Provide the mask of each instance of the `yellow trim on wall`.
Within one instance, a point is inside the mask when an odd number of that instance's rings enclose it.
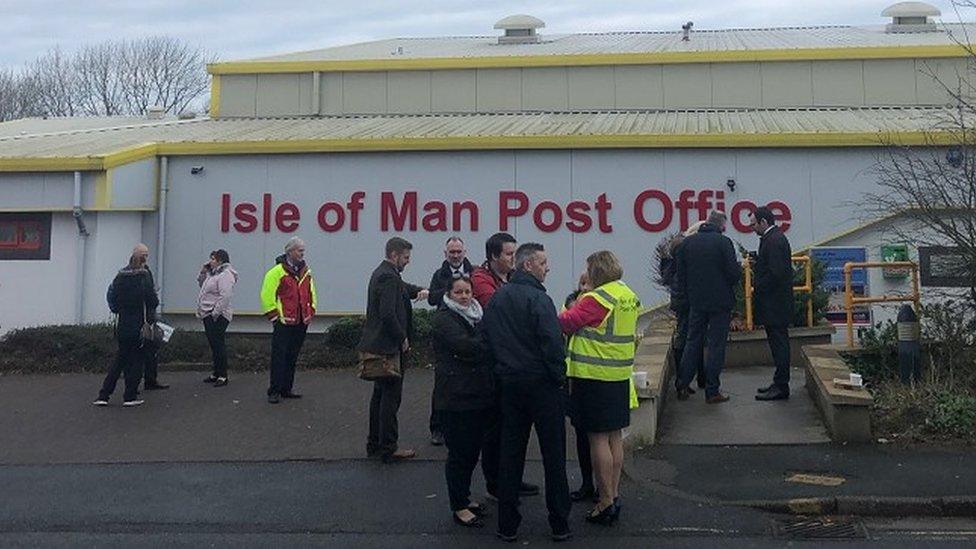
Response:
[[[241,61],[208,64],[207,69],[211,75],[230,74],[296,73],[317,71],[336,72],[399,70],[438,70],[492,68],[566,67],[572,66],[718,63],[833,60],[901,59],[912,58],[949,58],[968,57],[969,53],[960,45],[930,45],[926,46],[888,46],[714,51],[621,53],[613,54],[577,54],[518,56],[447,57],[438,58],[295,61]]]
[[[663,134],[625,135],[573,135],[483,136],[416,138],[288,140],[266,141],[211,141],[144,144],[93,157],[35,158],[0,160],[0,171],[98,171],[161,155],[189,156],[194,155],[271,154],[289,154],[333,152],[432,151],[455,150],[518,150],[601,149],[629,148],[642,149],[692,148],[811,148],[834,147],[879,147],[888,145],[923,146],[951,145],[959,142],[959,137],[949,132],[904,131],[900,132],[795,133]]]
[[[112,177],[111,170],[107,170],[96,175],[95,180],[94,208],[103,209],[111,209],[112,184]]]
[[[212,76],[211,92],[209,106],[209,116],[215,119],[219,117],[219,113],[221,86],[221,80],[220,75],[215,73]]]

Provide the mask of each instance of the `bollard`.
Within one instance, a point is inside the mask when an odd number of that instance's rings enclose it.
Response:
[[[899,310],[897,317],[898,351],[898,358],[900,374],[900,379],[903,384],[908,384],[913,381],[919,381],[921,377],[920,342],[920,331],[918,318],[913,308],[906,303]]]

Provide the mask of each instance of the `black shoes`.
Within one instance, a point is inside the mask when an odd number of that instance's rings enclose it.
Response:
[[[533,484],[528,483],[523,481],[520,486],[519,495],[520,497],[527,496],[534,496],[539,494],[540,490],[538,486]]]
[[[209,376],[202,381],[205,383],[214,383],[217,381],[218,377],[213,375]]]
[[[443,433],[436,431],[432,431],[430,437],[430,444],[434,446],[442,446],[444,443],[444,437]]]
[[[302,398],[302,395],[300,394],[289,391],[290,392],[287,392],[281,393],[281,398],[288,399],[298,399]]]
[[[280,401],[280,395],[276,393],[273,393],[268,395],[268,402],[271,404],[278,404]]]
[[[790,392],[777,387],[774,388],[756,395],[755,398],[758,401],[766,401],[785,400],[789,399]]]
[[[563,542],[571,540],[573,537],[573,533],[567,529],[566,531],[557,533],[558,532],[552,532],[551,537],[552,541],[557,542]]]
[[[144,390],[164,390],[169,388],[169,385],[157,382],[148,383],[144,384]]]
[[[508,543],[512,543],[516,542],[518,538],[516,534],[505,534],[500,531],[496,532],[496,537],[502,541]]]
[[[594,508],[586,517],[586,522],[607,526],[611,526],[619,515],[616,504],[612,503],[597,513],[596,508]]]
[[[677,400],[682,401],[688,400],[691,394],[690,388],[684,387],[686,388],[677,388]]]
[[[215,387],[219,387],[226,386],[228,383],[228,378],[226,377],[218,377],[213,383],[214,388]]]
[[[598,497],[597,491],[592,487],[582,487],[578,490],[570,493],[570,498],[572,502],[579,502],[588,500],[597,501]]]

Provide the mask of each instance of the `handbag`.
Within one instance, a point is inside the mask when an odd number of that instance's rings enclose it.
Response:
[[[159,345],[164,342],[164,334],[162,328],[155,323],[149,323],[146,305],[143,303],[144,315],[144,322],[140,330],[140,338],[143,342],[147,342]]]
[[[374,381],[386,379],[393,379],[402,377],[401,368],[401,357],[400,353],[388,355],[381,355],[360,351],[357,369],[357,374],[360,379],[367,381]]]

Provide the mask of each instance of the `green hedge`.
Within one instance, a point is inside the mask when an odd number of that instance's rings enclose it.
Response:
[[[108,324],[50,326],[13,330],[0,339],[0,373],[37,373],[104,372],[114,358],[117,350],[112,325]],[[305,368],[346,368],[355,366],[357,359],[356,347],[361,336],[363,321],[362,317],[347,317],[337,321],[323,334],[309,334],[299,357],[299,366]],[[206,370],[212,358],[204,333],[177,330],[171,344],[164,345],[160,352],[160,362],[162,370]],[[265,371],[270,365],[270,334],[228,333],[227,337],[228,367],[235,371]],[[430,363],[432,355],[429,343],[431,311],[418,310],[414,312],[416,339],[412,344],[414,351],[410,356],[410,365],[423,366]]]

